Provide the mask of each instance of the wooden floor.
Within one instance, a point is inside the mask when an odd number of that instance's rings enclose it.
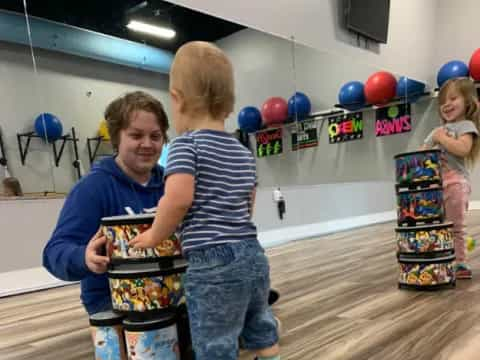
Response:
[[[397,265],[395,256],[394,223],[387,223],[323,237],[319,239],[296,242],[269,250],[273,286],[282,293],[281,301],[273,308],[283,323],[284,333],[281,342],[282,360],[357,359],[385,360],[480,359],[480,249],[475,250],[470,257],[474,272],[474,281],[458,281],[456,289],[427,293],[397,290]],[[87,318],[78,300],[79,290],[76,285],[62,288],[8,298],[0,299],[0,360],[34,359],[39,360],[75,360],[93,358]],[[468,233],[480,240],[480,211],[469,213]],[[243,353],[241,360],[253,359],[252,355]]]

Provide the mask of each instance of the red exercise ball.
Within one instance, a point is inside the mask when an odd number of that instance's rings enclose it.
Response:
[[[480,80],[480,49],[479,47],[472,55],[469,64],[469,69],[471,77],[475,80]]]
[[[280,97],[272,97],[265,101],[262,107],[261,111],[264,124],[268,126],[270,125],[284,123],[288,116],[288,105],[286,100]]]
[[[373,74],[369,77],[365,84],[364,90],[366,99],[368,103],[373,104],[382,104],[386,103],[395,97],[396,92],[397,80],[390,72],[381,71]]]

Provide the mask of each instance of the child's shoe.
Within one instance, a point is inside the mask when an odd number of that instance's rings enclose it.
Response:
[[[455,273],[456,279],[472,279],[472,272],[469,266],[470,265],[468,265],[464,263],[458,263],[455,267]]]
[[[276,316],[273,317],[275,318],[277,325],[277,332],[279,337],[281,337],[283,333],[283,328],[282,323],[278,317]]]
[[[269,291],[268,303],[270,307],[271,306],[277,302],[280,296],[279,292],[277,290],[271,289]]]

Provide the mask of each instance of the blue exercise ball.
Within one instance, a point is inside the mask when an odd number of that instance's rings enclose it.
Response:
[[[440,88],[447,80],[452,78],[463,77],[469,77],[469,69],[467,65],[463,62],[459,60],[453,60],[443,65],[438,72],[437,77],[437,83]]]
[[[247,106],[240,111],[238,115],[238,125],[241,130],[245,132],[250,133],[258,131],[262,125],[262,117],[260,111],[255,107],[251,106]]]
[[[341,88],[339,92],[338,98],[340,105],[345,108],[352,111],[357,110],[365,106],[365,102],[364,85],[361,81],[351,81],[344,84]]]
[[[292,119],[293,121],[298,120],[303,120],[310,115],[311,109],[311,102],[307,95],[301,92],[297,92],[288,100],[288,117]]]
[[[63,127],[61,122],[55,115],[48,113],[42,113],[35,119],[35,123],[34,125],[35,131],[41,138],[46,139],[50,142],[57,140],[62,137],[63,131]]]
[[[405,76],[401,76],[397,83],[396,96],[402,98],[406,98],[410,102],[414,102],[425,92],[426,84],[416,80],[409,78]]]

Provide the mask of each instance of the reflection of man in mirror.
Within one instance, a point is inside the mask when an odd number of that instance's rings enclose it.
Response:
[[[8,197],[23,196],[23,192],[20,183],[18,179],[14,177],[8,177],[2,180],[3,187],[3,195]]]

